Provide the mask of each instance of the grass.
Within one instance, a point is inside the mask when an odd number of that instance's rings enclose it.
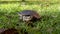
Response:
[[[30,34],[60,34],[60,3],[56,4],[51,4],[47,3],[47,4],[44,3],[40,5],[33,4],[27,5],[29,4],[25,5],[22,5],[18,3],[10,3],[6,4],[0,4],[0,28],[12,28],[13,27],[18,29],[18,30],[22,29],[25,30],[26,28],[26,31]],[[22,11],[23,10],[35,10],[41,15],[39,16],[43,16],[42,17],[41,21],[38,21],[34,23],[33,22],[34,26],[33,28],[26,25],[24,22],[20,21],[19,20],[18,14],[17,13]]]

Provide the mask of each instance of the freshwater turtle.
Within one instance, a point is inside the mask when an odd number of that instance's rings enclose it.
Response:
[[[36,19],[40,19],[40,16],[36,11],[32,10],[24,10],[20,12],[17,14],[21,17],[18,19],[20,19],[26,22],[38,20]]]

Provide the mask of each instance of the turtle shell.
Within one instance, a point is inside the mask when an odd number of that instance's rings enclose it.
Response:
[[[24,10],[18,14],[23,15],[27,16],[26,15],[32,16],[38,19],[40,18],[40,16],[36,11],[32,10]]]

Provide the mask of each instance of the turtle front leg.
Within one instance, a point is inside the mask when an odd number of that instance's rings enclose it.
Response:
[[[34,27],[33,22],[32,21],[28,21],[27,23],[26,21],[27,26]]]

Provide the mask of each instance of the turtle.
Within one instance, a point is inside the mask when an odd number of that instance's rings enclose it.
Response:
[[[33,21],[40,19],[42,17],[36,12],[38,11],[32,10],[24,10],[18,13],[19,17],[19,19],[26,22]]]

